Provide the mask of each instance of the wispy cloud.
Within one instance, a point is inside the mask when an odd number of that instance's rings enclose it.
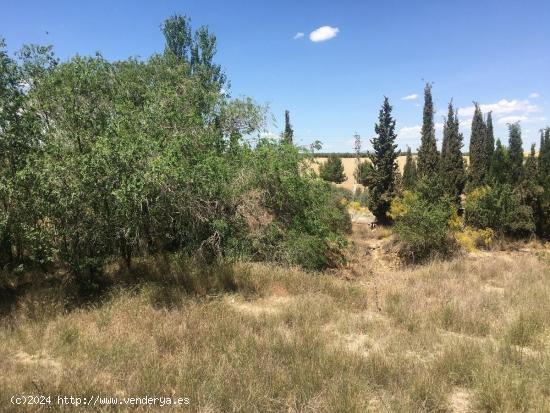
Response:
[[[508,116],[499,118],[498,121],[499,124],[505,124],[518,122],[533,123],[540,122],[544,122],[546,121],[546,117],[542,116],[543,117],[531,117],[523,115],[520,115],[516,116]]]
[[[538,92],[534,92],[530,94],[529,97],[530,98],[535,99],[540,97],[540,94]]]
[[[544,122],[545,118],[540,116],[541,108],[537,105],[528,100],[522,100],[514,99],[512,100],[502,99],[495,103],[480,104],[480,108],[485,114],[491,111],[497,124],[503,125],[516,122],[529,123]],[[469,128],[474,112],[476,106],[467,106],[459,109],[459,115],[462,117],[461,124]],[[540,115],[536,116],[537,112]]]
[[[417,126],[404,127],[400,128],[397,134],[398,138],[406,140],[411,139],[418,138],[420,135],[421,130],[421,126],[417,124]]]
[[[401,100],[414,100],[418,98],[418,95],[416,94],[411,94],[401,98]]]
[[[502,99],[497,102],[489,104],[481,104],[480,107],[483,112],[486,113],[490,111],[497,117],[518,112],[527,113],[539,112],[540,108],[537,105],[533,104],[528,100],[518,100],[516,99],[512,100]],[[461,116],[468,117],[473,116],[475,110],[475,106],[464,107],[459,109],[459,115]]]
[[[526,116],[521,116],[517,115],[519,116],[509,116],[501,117],[498,121],[499,124],[516,123],[514,122],[527,121],[529,118]]]
[[[293,38],[295,39],[299,39],[304,37],[304,33],[302,32],[297,32],[294,36]]]
[[[322,26],[313,31],[309,35],[309,39],[314,42],[321,42],[326,41],[335,37],[336,37],[339,32],[339,28],[328,26]]]

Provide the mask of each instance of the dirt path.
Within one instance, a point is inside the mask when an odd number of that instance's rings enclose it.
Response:
[[[380,277],[398,266],[396,258],[389,250],[389,246],[392,242],[392,238],[390,230],[384,227],[378,226],[372,229],[370,224],[362,220],[353,222],[353,226],[352,233],[349,240],[350,244],[347,254],[347,267],[337,270],[337,275],[345,279],[356,283],[365,289],[367,295],[366,299],[369,304],[369,310],[376,312],[381,312],[380,281]]]

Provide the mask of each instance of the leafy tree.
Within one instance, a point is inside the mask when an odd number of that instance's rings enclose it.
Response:
[[[49,60],[52,48],[29,46],[23,49],[21,55],[21,65],[6,52],[4,39],[0,38],[0,263],[16,264],[22,260],[25,251],[34,254],[35,250],[28,244],[33,236],[24,228],[34,214],[32,207],[34,203],[31,190],[34,182],[21,179],[21,175],[32,157],[39,152],[43,138],[43,131],[37,117],[30,104],[29,90],[49,71],[54,62]]]
[[[344,167],[341,158],[334,156],[330,156],[325,163],[320,165],[319,174],[322,179],[329,182],[340,183],[344,182],[347,178],[344,172]]]
[[[487,127],[483,119],[483,115],[480,108],[479,104],[475,102],[475,110],[472,122],[469,155],[470,160],[469,165],[469,180],[471,187],[475,188],[484,185],[489,168],[489,161],[487,157]]]
[[[166,43],[166,52],[172,54],[179,59],[184,61],[188,61],[192,46],[193,41],[191,32],[192,32],[189,18],[176,14],[165,20],[161,27],[165,37]]]
[[[368,204],[369,208],[379,222],[387,222],[388,218],[387,214],[390,208],[392,199],[395,195],[395,173],[397,169],[397,165],[396,160],[399,155],[399,151],[396,151],[397,146],[395,143],[396,136],[395,131],[395,121],[392,116],[392,108],[387,97],[385,97],[382,107],[379,112],[378,122],[375,126],[376,137],[370,140],[374,151],[368,154],[371,163],[364,162],[358,172],[358,182],[369,188],[369,195]]]
[[[190,20],[188,17],[176,14],[165,20],[161,27],[166,40],[165,52],[168,56],[172,56],[181,61],[187,63],[188,70],[192,74],[199,77],[204,87],[208,88],[212,88],[217,92],[221,91],[226,81],[225,75],[222,71],[221,66],[214,63],[214,57],[216,53],[216,36],[210,32],[206,26],[200,26],[192,35],[192,29]]]
[[[416,183],[417,179],[417,173],[416,162],[413,157],[410,147],[407,147],[406,160],[403,173],[403,185],[404,189],[409,190],[413,189]]]
[[[510,167],[509,173],[510,181],[512,185],[516,185],[520,180],[522,175],[523,165],[523,160],[524,156],[523,151],[521,135],[521,129],[519,123],[509,124],[509,143],[508,147],[509,169]]]
[[[291,124],[290,121],[289,111],[285,109],[285,127],[283,132],[282,137],[283,142],[289,144],[293,144],[293,140],[294,132]]]
[[[205,87],[213,87],[219,93],[226,82],[226,77],[220,65],[214,63],[214,59],[217,49],[217,40],[215,35],[209,32],[208,27],[202,26],[197,29],[195,33],[191,51],[191,57],[190,66],[193,74],[198,75]]]
[[[461,150],[462,146],[463,137],[459,130],[459,125],[458,114],[451,103],[449,103],[447,119],[444,126],[443,137],[444,144],[441,156],[441,168],[442,182],[446,193],[452,197],[457,204],[460,203],[460,196],[464,188],[465,182],[465,174],[464,163]]]
[[[418,153],[417,163],[418,173],[420,177],[432,175],[437,175],[439,172],[439,156],[436,143],[434,121],[434,110],[431,90],[432,86],[427,82],[424,91],[423,123],[421,133],[421,144]]]

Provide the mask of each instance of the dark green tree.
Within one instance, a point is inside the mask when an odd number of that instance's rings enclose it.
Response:
[[[515,191],[518,194],[522,204],[530,208],[534,220],[536,232],[541,235],[543,235],[546,218],[543,208],[544,194],[544,189],[540,181],[539,170],[539,166],[536,155],[535,144],[532,144],[530,154],[527,158],[523,167],[521,180]]]
[[[416,162],[412,155],[410,147],[407,147],[406,160],[404,167],[403,174],[403,188],[407,190],[411,190],[415,187],[417,179],[417,173]]]
[[[325,163],[321,164],[319,171],[319,176],[324,180],[329,182],[340,183],[344,182],[347,178],[344,172],[343,164],[341,158],[336,156],[330,156]]]
[[[490,164],[491,162],[495,144],[494,133],[493,123],[492,116],[492,112],[489,112],[487,116],[486,125],[486,147],[487,157],[489,164],[488,171],[490,168]]]
[[[463,137],[459,130],[459,125],[458,114],[450,102],[448,108],[448,113],[444,128],[443,135],[444,149],[441,156],[441,174],[443,186],[446,193],[458,204],[465,184],[465,173],[464,162],[461,149],[463,145]]]
[[[358,182],[369,188],[368,206],[371,211],[379,222],[387,222],[388,218],[387,213],[389,210],[391,202],[395,195],[395,175],[397,168],[397,164],[396,160],[399,155],[396,144],[395,121],[392,116],[392,108],[386,96],[380,110],[378,122],[375,126],[375,131],[377,136],[370,140],[373,147],[373,152],[369,152],[368,156],[370,163],[366,162],[362,163],[361,172]]]
[[[538,161],[539,165],[540,174],[541,178],[550,183],[550,127],[541,130],[540,144]]]
[[[439,156],[436,143],[434,121],[434,110],[431,90],[432,86],[427,82],[424,91],[423,123],[421,133],[421,144],[418,153],[417,165],[419,177],[432,176],[436,176],[439,172]]]
[[[524,165],[523,172],[522,180],[537,182],[538,180],[538,165],[536,153],[536,144],[532,143],[530,153],[526,160]]]
[[[282,136],[282,140],[284,143],[293,144],[293,140],[294,132],[291,124],[290,121],[289,111],[285,109],[285,127]]]
[[[537,232],[540,237],[546,238],[550,238],[550,129],[548,126],[546,129],[541,131],[541,136],[538,161],[539,179],[539,183],[543,190],[542,194],[540,196],[540,212],[537,218]]]
[[[469,156],[470,160],[469,165],[469,183],[472,188],[478,187],[484,185],[489,167],[489,162],[487,156],[487,146],[486,142],[487,130],[480,107],[478,103],[475,103],[475,110],[472,122],[470,143],[469,150]]]
[[[495,182],[501,184],[507,183],[509,180],[508,173],[509,175],[509,169],[508,152],[506,147],[501,143],[500,139],[497,139],[495,149],[493,153],[491,163],[489,175],[492,182]]]
[[[522,145],[521,130],[519,123],[509,124],[509,141],[508,150],[510,183],[514,185],[518,184],[522,175],[524,154]]]

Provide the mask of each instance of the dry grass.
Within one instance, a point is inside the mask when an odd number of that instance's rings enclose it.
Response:
[[[449,262],[436,262],[420,267],[370,271],[350,281],[327,274],[314,274],[262,264],[236,264],[231,294],[207,291],[199,296],[189,296],[186,289],[145,280],[133,287],[114,290],[99,304],[65,313],[54,294],[37,309],[32,294],[22,298],[10,316],[3,319],[0,329],[0,411],[19,411],[7,402],[12,393],[125,396],[178,396],[191,398],[189,411],[212,412],[249,411],[333,412],[506,411],[550,412],[550,271],[546,254],[510,252],[460,258]],[[358,275],[370,258],[366,256],[354,264]],[[386,239],[387,233],[371,235],[372,243]],[[164,407],[161,411],[183,411],[179,408]]]

